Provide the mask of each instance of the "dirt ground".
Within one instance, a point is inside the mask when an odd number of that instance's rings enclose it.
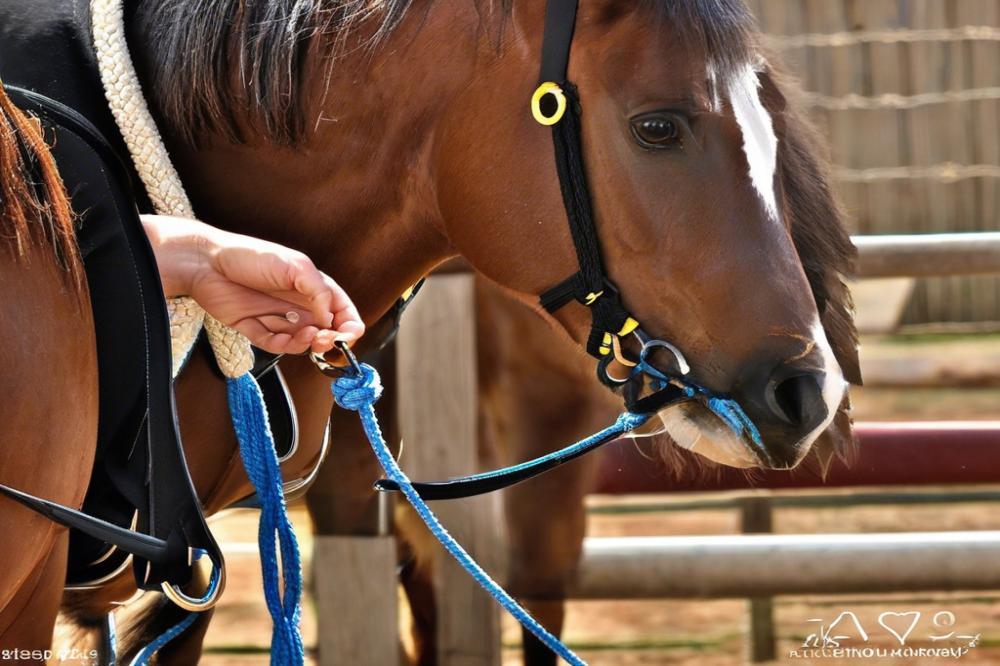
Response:
[[[704,601],[573,602],[569,605],[565,639],[594,666],[634,666],[660,664],[691,666],[735,665],[745,663],[746,604],[744,600]],[[1000,664],[1000,591],[993,593],[895,595],[836,597],[788,597],[775,599],[775,618],[781,664],[915,664],[945,662],[950,658],[812,659],[789,657],[818,626],[813,620],[833,621],[844,611],[853,612],[870,636],[870,646],[892,648],[899,643],[879,622],[879,615],[888,626],[902,633],[918,611],[920,616],[905,644],[909,647],[957,646],[970,639],[931,641],[930,635],[979,636],[977,645],[960,659],[964,664]],[[209,666],[265,665],[270,622],[263,607],[255,545],[257,515],[244,510],[212,522],[226,548],[231,583],[215,617],[207,640],[208,652],[202,662]],[[775,531],[787,533],[909,531],[1000,529],[1000,512],[987,503],[775,510]],[[869,387],[855,392],[855,412],[859,420],[936,419],[1000,419],[1000,388],[898,390]],[[625,510],[636,498],[593,498],[589,532],[591,536],[726,534],[738,531],[738,515],[734,510],[635,513]],[[984,343],[959,338],[908,348],[917,355],[947,353],[956,347],[983,344],[994,355],[1000,348],[1000,342],[993,338]],[[518,626],[507,617],[503,624],[504,666],[520,665]],[[308,573],[310,546],[308,519],[300,506],[294,512]],[[316,622],[310,598],[304,604],[304,636],[309,647],[315,646]],[[644,505],[677,501],[680,497],[642,497]],[[896,353],[904,345],[891,342],[881,342],[887,354]]]

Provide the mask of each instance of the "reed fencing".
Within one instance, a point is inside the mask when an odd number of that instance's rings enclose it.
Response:
[[[905,234],[1000,230],[1000,0],[749,0],[773,50],[808,91],[805,98],[817,127],[828,137],[840,192],[851,214],[854,234]],[[920,278],[903,320],[907,323],[1000,321],[1000,277],[994,276]]]

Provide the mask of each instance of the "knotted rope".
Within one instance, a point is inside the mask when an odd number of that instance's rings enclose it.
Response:
[[[377,371],[368,364],[360,364],[360,374],[345,375],[332,382],[332,391],[337,403],[343,408],[358,412],[366,435],[378,460],[388,477],[397,484],[400,490],[435,537],[472,578],[521,624],[557,655],[573,666],[585,666],[585,662],[557,638],[543,627],[496,582],[491,578],[446,529],[413,487],[410,481],[393,457],[382,435],[374,409],[374,404],[382,393],[382,385]]]
[[[169,299],[173,373],[175,377],[204,326],[219,368],[226,377],[230,409],[244,465],[261,501],[259,540],[266,601],[274,623],[271,662],[283,666],[296,666],[303,663],[303,647],[299,629],[301,589],[301,567],[297,543],[287,513],[282,490],[282,479],[261,391],[251,373],[254,357],[250,342],[242,335],[210,316],[191,298]],[[194,219],[193,209],[146,103],[127,47],[122,0],[91,0],[93,36],[100,73],[109,106],[127,146],[138,173],[157,213]],[[149,656],[193,623],[193,614],[147,646]],[[279,566],[284,584],[284,596],[279,589]],[[276,551],[276,538],[280,544],[280,565]]]

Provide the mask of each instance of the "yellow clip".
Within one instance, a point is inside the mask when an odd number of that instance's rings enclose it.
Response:
[[[626,336],[636,330],[640,325],[638,321],[633,318],[629,317],[624,325],[617,335],[622,336]]]
[[[400,297],[401,300],[405,302],[409,301],[412,298],[416,284],[414,284],[405,290]]]
[[[608,346],[612,344],[612,335],[609,333],[605,333],[602,342],[603,345]]]
[[[611,351],[611,349],[607,347],[601,347],[600,346],[599,351],[601,355],[608,355]]]
[[[585,298],[585,304],[588,306],[592,305],[594,302],[604,294],[603,290],[596,293],[590,292]]]
[[[552,81],[540,84],[532,96],[531,103],[531,109],[534,119],[543,126],[550,126],[556,124],[563,116],[566,110],[567,104],[566,98],[560,86]],[[554,112],[551,116],[546,116],[541,107],[541,101],[547,95],[551,95],[555,98],[556,104],[556,108]]]

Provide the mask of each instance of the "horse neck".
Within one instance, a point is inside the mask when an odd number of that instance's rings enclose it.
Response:
[[[413,10],[375,54],[358,49],[338,58],[331,68],[319,60],[307,67],[307,90],[314,91],[306,102],[309,134],[303,144],[294,148],[277,147],[264,141],[235,145],[221,141],[199,149],[176,145],[169,146],[200,218],[225,229],[270,240],[303,250],[350,293],[366,322],[372,323],[389,309],[401,292],[454,253],[440,223],[433,169],[434,139],[436,123],[447,112],[449,99],[463,88],[477,61],[483,38],[472,3],[434,3],[426,12]]]

